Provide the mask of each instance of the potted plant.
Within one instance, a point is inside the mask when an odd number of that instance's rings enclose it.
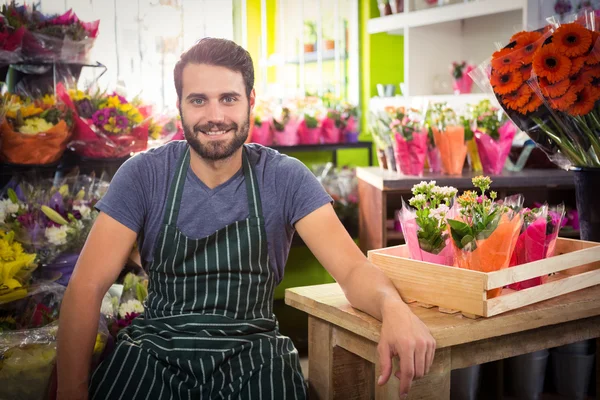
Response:
[[[316,48],[317,38],[317,30],[315,21],[310,20],[304,22],[304,53],[310,53],[315,52]]]

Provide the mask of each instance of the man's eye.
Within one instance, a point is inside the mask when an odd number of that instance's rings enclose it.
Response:
[[[225,103],[232,103],[236,101],[237,100],[233,97],[227,96],[229,97],[224,97],[223,100]]]
[[[202,104],[204,100],[202,99],[193,99],[192,98],[191,103],[195,105],[200,105]]]

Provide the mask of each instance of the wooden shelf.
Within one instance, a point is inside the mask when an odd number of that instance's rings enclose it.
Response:
[[[523,10],[526,4],[526,0],[476,0],[468,2],[430,8],[424,10],[410,11],[377,18],[370,19],[367,27],[370,34],[386,32],[392,34],[396,34],[403,35],[405,28],[409,28],[420,27],[490,15],[517,10]]]
[[[382,97],[374,97],[370,99],[369,108],[372,111],[383,110],[386,106],[405,107],[413,107],[419,109],[425,106],[427,102],[436,103],[446,103],[455,110],[461,110],[469,104],[476,104],[485,99],[488,99],[495,103],[496,99],[484,93],[472,93],[470,94],[464,94],[456,95],[452,94],[440,95],[408,96]]]

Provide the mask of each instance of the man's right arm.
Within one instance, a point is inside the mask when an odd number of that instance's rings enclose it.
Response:
[[[117,278],[131,252],[137,236],[135,232],[101,211],[95,222],[81,253],[62,302],[59,322],[58,345],[58,399],[87,399],[90,366],[97,332],[102,298]]]

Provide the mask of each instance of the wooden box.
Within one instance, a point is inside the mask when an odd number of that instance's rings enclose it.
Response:
[[[405,301],[415,301],[440,307],[442,309],[457,310],[467,315],[489,317],[568,293],[600,284],[600,243],[558,238],[554,257],[494,272],[487,273],[434,264],[410,259],[408,249],[405,245],[369,251],[367,257],[391,279]],[[487,299],[487,291],[529,279],[546,275],[550,275],[545,283],[525,290],[515,291],[504,288],[501,295],[491,299]]]

